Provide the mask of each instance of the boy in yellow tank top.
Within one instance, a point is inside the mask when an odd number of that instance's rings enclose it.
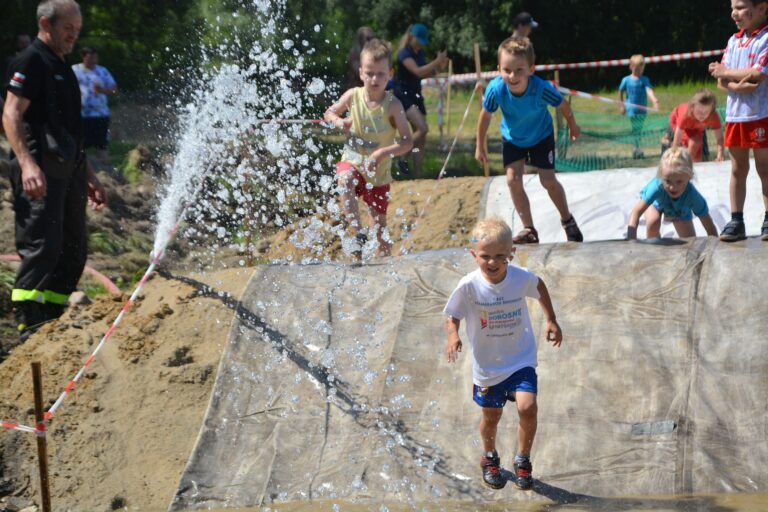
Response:
[[[325,113],[324,118],[346,133],[347,139],[341,159],[336,168],[337,182],[341,201],[350,232],[361,251],[368,240],[368,235],[375,233],[377,244],[376,253],[383,256],[391,255],[391,243],[387,228],[386,216],[390,193],[392,157],[404,154],[412,149],[412,141],[410,128],[401,103],[386,87],[391,75],[391,51],[386,43],[378,39],[371,39],[361,51],[360,77],[365,85],[347,90]],[[369,206],[370,222],[367,230],[362,229],[358,205],[358,195]],[[348,110],[349,116],[342,117]]]

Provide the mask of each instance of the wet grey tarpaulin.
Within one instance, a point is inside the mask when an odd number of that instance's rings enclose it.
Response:
[[[729,245],[711,239],[699,239],[679,245],[609,242],[519,248],[515,262],[541,276],[547,283],[565,336],[562,348],[554,349],[540,338],[543,319],[537,302],[528,302],[539,345],[539,427],[532,455],[536,490],[524,494],[510,485],[500,492],[482,487],[480,471],[479,409],[471,400],[471,365],[468,342],[456,366],[445,362],[442,307],[461,276],[476,267],[468,254],[460,249],[426,253],[365,266],[267,266],[256,269],[238,311],[199,440],[184,473],[171,510],[259,506],[274,502],[340,499],[367,502],[433,503],[440,500],[481,502],[547,499],[552,493],[599,496],[764,491],[768,488],[768,312],[765,288],[768,277],[768,244],[755,240]],[[504,465],[511,468],[518,417],[509,405],[500,426],[498,447]]]

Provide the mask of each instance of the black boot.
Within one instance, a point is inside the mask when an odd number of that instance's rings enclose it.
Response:
[[[21,301],[15,303],[15,315],[20,342],[26,341],[33,332],[36,331],[45,320],[42,310],[42,305],[34,301]]]

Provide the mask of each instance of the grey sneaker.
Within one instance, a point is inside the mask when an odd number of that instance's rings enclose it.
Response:
[[[726,242],[733,242],[746,239],[745,226],[743,221],[731,220],[725,226],[719,237],[720,240]],[[766,234],[765,228],[766,226],[764,222],[763,227],[763,234]]]
[[[764,220],[764,221],[761,228],[761,240],[766,241],[768,241],[768,218]]]

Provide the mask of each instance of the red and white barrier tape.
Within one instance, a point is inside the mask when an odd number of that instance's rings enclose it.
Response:
[[[11,422],[0,421],[0,428],[4,428],[7,429],[20,431],[29,433],[38,434],[38,430],[35,428],[26,426]]]
[[[321,124],[325,122],[323,119],[262,119],[257,121],[258,123],[265,124],[271,123],[280,124]]]
[[[175,223],[170,231],[166,242],[152,258],[150,264],[128,300],[123,306],[120,312],[108,329],[97,346],[74,377],[68,384],[55,402],[45,414],[43,423],[39,423],[35,428],[11,422],[0,422],[0,427],[8,429],[32,433],[41,436],[45,436],[45,423],[51,419],[78,382],[82,377],[89,366],[117,328],[125,315],[132,307],[141,291],[155,269],[164,256],[165,250],[170,242],[175,236],[192,202],[190,201],[184,205]],[[198,189],[192,196],[195,197],[204,184],[205,172]]]
[[[552,81],[551,82],[561,93],[569,95],[576,96],[608,103],[629,106],[647,111],[660,112],[656,108],[624,102],[619,100],[600,96],[573,89],[566,88],[559,85],[556,82]]]
[[[181,223],[182,222],[191,203],[187,202],[183,207],[175,223],[170,232],[166,242],[160,249],[158,253],[152,257],[150,264],[128,300],[123,306],[120,312],[90,356],[75,376],[69,383],[53,405],[44,415],[44,420],[49,421],[53,416],[72,390],[77,382],[82,378],[88,366],[92,363],[96,356],[116,329],[127,312],[131,309],[142,289],[161,260],[164,256],[166,247],[175,236]]]
[[[596,61],[575,63],[553,64],[544,64],[536,65],[536,71],[548,71],[574,69],[587,69],[629,65],[629,58],[617,59]],[[645,57],[645,63],[671,62],[718,56],[722,54],[725,50],[710,50],[706,51],[687,52],[658,56],[653,56]],[[455,74],[450,77],[429,78],[422,80],[422,86],[433,86],[437,84],[441,81],[446,81],[450,80],[451,83],[471,83],[477,80],[477,73],[465,73],[463,74]],[[481,73],[482,79],[489,79],[498,76],[498,71],[489,71]]]

